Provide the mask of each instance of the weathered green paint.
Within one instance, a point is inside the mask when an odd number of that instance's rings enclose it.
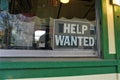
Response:
[[[118,6],[114,6],[114,14],[115,22],[114,20],[115,24],[115,28],[116,42],[116,47],[117,55],[117,59],[119,59],[120,57],[120,7]]]
[[[114,16],[115,22],[114,20],[115,24],[115,29],[116,43],[116,53],[117,51],[116,60],[118,61],[118,65],[117,68],[118,66],[117,70],[118,68],[117,72],[120,73],[120,7],[118,6],[114,6]]]
[[[101,44],[103,58],[106,59],[115,59],[116,55],[111,54],[113,55],[109,54],[109,50],[108,47],[109,49],[108,45],[109,47],[108,41],[108,29],[107,25],[108,27],[107,22],[107,14],[106,10],[107,12],[106,7],[106,0],[101,0],[101,27],[100,25],[101,29],[101,40],[102,46]]]
[[[8,78],[14,79],[12,78],[34,78],[51,77],[68,76],[75,76],[86,75],[99,74],[116,73],[120,73],[120,59],[119,61],[120,53],[120,35],[119,37],[120,31],[120,26],[119,28],[120,23],[120,19],[119,15],[120,11],[120,7],[116,6],[114,6],[114,10],[115,28],[116,46],[117,55],[110,55],[108,49],[108,35],[107,22],[106,5],[106,0],[100,0],[101,2],[100,14],[101,22],[100,26],[101,32],[101,41],[102,45],[101,46],[102,50],[101,54],[103,55],[103,59],[102,60],[98,60],[90,61],[86,59],[86,61],[72,61],[72,60],[68,62],[57,61],[51,62],[50,61],[46,62],[0,62],[0,80]]]
[[[0,77],[1,79],[14,78],[37,78],[48,77],[52,77],[69,76],[73,76],[86,75],[99,74],[116,73],[117,68],[116,65],[117,67],[117,62],[113,60],[109,60],[105,61],[101,60],[99,61],[86,61],[70,62],[2,62],[0,65],[1,65],[0,68],[1,72],[0,70]]]
[[[101,46],[102,50],[102,54],[104,58],[106,58],[108,54],[108,37],[106,36],[108,36],[107,23],[107,18],[106,14],[107,16],[106,9],[106,0],[101,0],[101,3],[102,7],[101,5],[102,10],[100,11],[102,11],[101,16],[101,34],[102,32],[101,37],[102,41],[101,39],[102,46],[101,44],[102,48]]]
[[[26,68],[24,69],[29,68],[33,68],[31,69],[36,68],[57,68],[62,67],[60,68],[71,67],[79,67],[77,66],[81,67],[85,67],[84,66],[88,67],[92,67],[92,66],[96,67],[101,66],[109,66],[113,65],[113,66],[117,65],[117,64],[116,60],[102,60],[88,61],[72,61],[72,60],[68,62],[56,62],[58,61],[54,62],[0,62],[0,69],[19,69]]]

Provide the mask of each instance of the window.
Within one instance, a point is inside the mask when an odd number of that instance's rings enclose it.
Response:
[[[70,2],[66,4],[60,3],[60,0],[10,0],[9,3],[9,9],[8,11],[4,10],[0,11],[0,52],[3,57],[11,57],[9,56],[16,57],[98,57],[99,53],[99,28],[98,20],[97,7],[99,5],[96,5],[97,1],[93,0],[70,0]]]

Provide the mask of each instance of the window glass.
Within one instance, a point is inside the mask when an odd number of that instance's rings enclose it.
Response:
[[[8,11],[4,10],[0,11],[0,49],[20,49],[27,50],[25,49],[32,50],[71,50],[84,51],[89,50],[93,52],[91,53],[96,53],[98,47],[97,42],[98,44],[97,35],[96,17],[95,0],[70,0],[70,2],[66,4],[61,3],[60,0],[9,0],[9,9]]]

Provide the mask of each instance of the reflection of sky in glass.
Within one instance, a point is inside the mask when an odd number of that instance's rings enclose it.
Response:
[[[120,0],[113,0],[113,4],[115,4],[120,6]]]
[[[4,28],[0,26],[0,31],[4,30]]]
[[[116,0],[116,2],[119,6],[120,4],[120,0]]]
[[[35,30],[35,41],[39,41],[39,39],[44,33],[45,35],[45,31],[41,30],[37,30],[36,32]]]

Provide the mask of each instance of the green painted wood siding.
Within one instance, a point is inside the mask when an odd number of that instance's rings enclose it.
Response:
[[[1,80],[4,79],[11,79],[28,78],[38,78],[53,77],[70,76],[74,76],[89,75],[100,74],[104,74],[117,73],[117,67],[118,65],[117,61],[113,60],[100,60],[96,61],[86,61],[64,62],[1,62],[0,65],[0,76]]]

